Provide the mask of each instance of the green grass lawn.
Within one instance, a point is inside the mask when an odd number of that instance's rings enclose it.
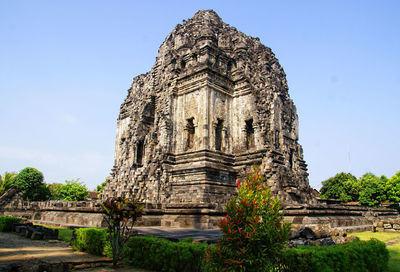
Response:
[[[352,233],[348,235],[354,235],[360,238],[360,240],[368,240],[372,238],[379,240],[384,242],[400,238],[400,233],[371,232],[362,232],[358,233]],[[389,252],[389,256],[390,256],[388,265],[389,267],[389,272],[399,272],[400,270],[400,242],[399,244],[395,244],[391,246],[387,246],[387,248]]]
[[[389,250],[390,257],[389,262],[389,272],[396,272],[400,271],[400,244],[395,244],[386,248]]]
[[[372,238],[385,242],[390,241],[388,240],[400,239],[400,232],[398,233],[380,232],[360,232],[356,233],[350,233],[347,235],[354,235],[358,237],[359,237],[360,240],[369,240]]]

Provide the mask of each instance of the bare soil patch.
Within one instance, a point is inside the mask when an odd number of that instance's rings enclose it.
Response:
[[[120,271],[118,272],[131,271],[144,272],[144,270],[123,266],[117,269],[112,269],[110,259],[106,257],[97,256],[81,252],[73,251],[71,247],[67,243],[60,241],[53,241],[33,240],[26,238],[14,233],[8,233],[0,232],[0,271],[8,271],[12,268],[16,271],[45,271],[42,269],[49,269],[46,271],[63,271],[67,270],[94,271]]]

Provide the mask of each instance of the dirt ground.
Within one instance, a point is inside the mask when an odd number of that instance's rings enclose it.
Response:
[[[53,267],[61,265],[72,267],[75,270],[90,272],[88,271],[98,271],[102,272],[115,271],[123,272],[128,271],[145,272],[146,270],[137,269],[125,266],[123,266],[117,269],[112,269],[111,265],[111,261],[109,258],[91,255],[86,253],[73,251],[71,247],[67,243],[60,241],[48,241],[32,240],[18,235],[14,233],[8,233],[0,232],[0,264],[3,268],[8,265],[13,264],[20,267],[18,271],[39,271],[39,266],[48,265],[46,266],[52,265]],[[6,270],[1,270],[1,267],[0,267],[0,271],[8,271]],[[94,268],[89,267],[99,266]]]

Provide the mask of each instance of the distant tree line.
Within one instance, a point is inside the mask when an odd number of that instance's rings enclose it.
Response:
[[[8,190],[13,186],[20,190],[22,198],[26,200],[33,201],[55,200],[72,201],[76,201],[85,200],[88,195],[88,191],[84,183],[79,181],[79,179],[73,180],[66,180],[64,184],[58,183],[48,184],[44,183],[44,178],[42,173],[36,169],[31,167],[26,167],[19,172],[18,174],[13,172],[5,172],[5,174],[0,176],[0,195],[4,194]]]
[[[376,206],[383,202],[388,202],[394,204],[400,203],[400,171],[389,179],[385,176],[378,177],[371,173],[367,173],[358,179],[350,173],[340,173],[322,182],[322,187],[320,190],[320,194],[321,198],[326,198],[337,199],[345,202],[349,202],[353,201],[358,202],[363,205]]]

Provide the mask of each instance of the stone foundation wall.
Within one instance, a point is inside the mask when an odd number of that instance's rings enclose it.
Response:
[[[353,207],[338,205],[300,205],[298,206],[285,206],[284,211],[284,219],[292,224],[292,229],[299,229],[306,226],[317,232],[324,232],[336,229],[347,232],[364,230],[385,231],[400,231],[400,218],[396,210],[380,208]],[[25,218],[41,224],[67,227],[71,226],[98,227],[105,227],[99,201],[64,202],[60,201],[32,202],[22,201],[17,194],[6,206],[0,206],[0,214],[5,215]],[[206,203],[202,204],[194,204],[183,203],[179,204],[156,205],[146,204],[142,217],[137,221],[136,226],[143,226],[183,228],[217,229],[219,221],[225,216],[224,212],[213,204]]]
[[[175,196],[175,204],[183,203],[192,204],[190,203],[203,204],[212,203],[211,206],[216,208],[222,211],[224,206],[219,202],[223,199],[223,203],[227,203],[232,196],[235,191],[236,186],[231,186],[224,184],[219,184],[217,183],[211,184],[207,182],[202,182],[199,184],[177,184],[172,186],[171,191]]]
[[[11,216],[25,218],[34,222],[56,226],[80,226],[103,227],[105,226],[101,212],[100,203],[99,201],[80,201],[76,202],[70,201],[71,202],[61,201],[42,201],[44,202],[35,201],[31,202],[22,200],[17,194],[11,201],[4,206],[0,208],[0,214],[7,216]]]

